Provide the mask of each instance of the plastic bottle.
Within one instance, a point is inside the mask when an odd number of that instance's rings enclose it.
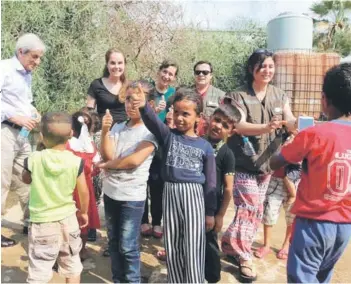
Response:
[[[251,157],[252,156],[256,155],[255,149],[254,148],[252,144],[248,138],[248,137],[243,136],[243,144],[244,142],[243,150],[244,154]]]
[[[165,103],[165,96],[163,95],[161,95],[161,97],[159,101],[160,104],[163,100]]]
[[[19,133],[18,140],[22,142],[26,142],[28,141],[28,137],[30,132],[31,131],[26,128],[27,127],[22,127]],[[37,118],[37,114],[33,112],[31,116],[33,119]]]

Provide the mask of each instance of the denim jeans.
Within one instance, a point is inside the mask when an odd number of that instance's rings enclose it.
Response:
[[[145,201],[117,201],[110,198],[106,195],[104,195],[105,214],[109,244],[109,249],[111,260],[112,279],[114,283],[140,283],[140,248],[139,241],[141,220],[144,210]]]

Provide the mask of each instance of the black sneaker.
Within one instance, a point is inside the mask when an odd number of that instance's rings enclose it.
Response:
[[[22,233],[25,235],[28,235],[28,226],[24,226],[23,229]]]
[[[2,235],[1,236],[1,247],[11,247],[17,244],[18,243],[14,240],[6,237]]]

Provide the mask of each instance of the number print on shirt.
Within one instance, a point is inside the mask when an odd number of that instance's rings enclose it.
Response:
[[[331,200],[339,200],[343,198],[348,192],[351,193],[351,166],[349,161],[340,159],[335,159],[328,164],[327,181],[327,187],[329,191],[329,194],[325,194],[325,198]]]
[[[171,166],[175,168],[187,170],[194,172],[194,175],[201,176],[203,168],[202,158],[204,155],[204,151],[201,149],[187,145],[185,145],[177,141],[173,140],[171,146],[167,155],[166,165]]]

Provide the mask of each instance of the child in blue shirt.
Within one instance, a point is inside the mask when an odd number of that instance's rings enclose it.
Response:
[[[176,91],[173,103],[175,129],[171,129],[160,120],[143,96],[133,96],[135,107],[139,107],[145,125],[156,138],[163,149],[161,176],[165,182],[164,188],[163,205],[165,244],[167,258],[168,282],[185,283],[203,283],[205,274],[205,233],[214,228],[214,215],[217,208],[216,169],[214,152],[209,142],[199,137],[195,133],[196,125],[199,121],[203,106],[201,97],[190,89],[181,88]]]

